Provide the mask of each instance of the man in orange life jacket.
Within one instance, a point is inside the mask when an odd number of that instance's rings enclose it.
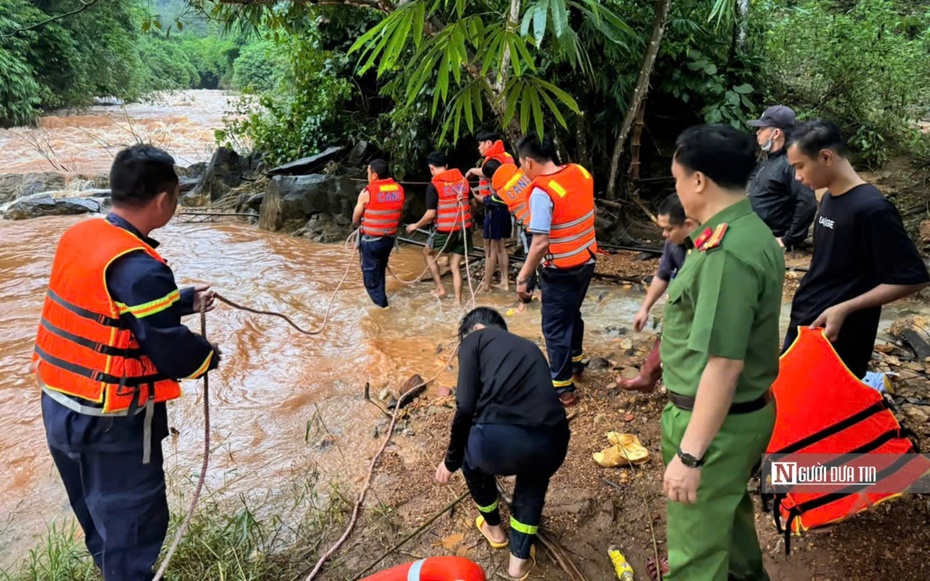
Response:
[[[594,227],[594,197],[593,178],[587,170],[577,164],[557,165],[553,140],[530,134],[522,139],[518,147],[521,165],[526,175],[533,179],[530,189],[531,216],[528,230],[534,235],[528,255],[517,279],[517,293],[523,301],[532,299],[527,287],[529,279],[542,262],[543,267],[540,272],[542,296],[542,328],[547,348],[553,385],[565,406],[576,405],[574,378],[583,372],[582,349],[584,326],[580,310],[594,271],[597,246]]]
[[[377,159],[369,163],[368,176],[369,185],[360,192],[353,214],[353,226],[360,225],[360,257],[365,287],[372,301],[381,308],[388,308],[388,302],[385,289],[385,273],[404,205],[404,191],[401,185],[395,182],[390,176],[387,162]]]
[[[486,175],[490,165],[495,169],[506,163],[513,163],[513,158],[505,152],[504,144],[496,133],[483,131],[477,135],[478,149],[483,158],[480,166],[469,170],[466,174],[466,178],[479,176],[478,198],[485,207],[484,225],[483,230],[485,260],[485,274],[481,288],[482,292],[489,292],[495,269],[499,267],[501,274],[501,290],[509,291],[509,257],[506,250],[505,240],[509,237],[512,226],[509,212],[505,204],[492,195],[491,178]]]
[[[528,197],[531,180],[521,170],[511,163],[501,164],[495,160],[491,160],[483,166],[484,175],[491,180],[492,193],[491,198],[493,203],[500,203],[505,205],[510,213],[518,230],[518,237],[523,246],[524,257],[528,254],[533,235],[526,231],[530,218],[530,213]],[[527,293],[533,295],[537,285],[537,275],[534,271],[527,284]],[[518,302],[517,312],[526,312],[528,303],[522,300]]]
[[[450,253],[450,268],[452,273],[455,299],[457,304],[461,304],[462,290],[461,261],[472,247],[471,238],[472,217],[470,207],[470,189],[466,179],[457,168],[449,169],[445,156],[437,151],[428,155],[427,162],[433,178],[426,190],[426,212],[418,222],[407,227],[407,232],[411,233],[435,221],[435,229],[424,251],[436,288],[431,294],[438,298],[444,297],[447,293],[442,283],[437,258],[440,253]]]
[[[206,285],[179,290],[165,260],[156,252],[157,242],[149,237],[150,232],[167,224],[174,214],[178,202],[179,184],[171,155],[150,145],[136,145],[117,154],[110,173],[113,210],[106,218],[81,221],[64,233],[57,248],[36,342],[34,360],[49,448],[85,537],[86,545],[106,581],[149,581],[166,534],[169,519],[161,442],[168,434],[166,402],[181,395],[178,378],[195,379],[218,366],[219,350],[181,323],[181,317],[213,306],[213,294]]]

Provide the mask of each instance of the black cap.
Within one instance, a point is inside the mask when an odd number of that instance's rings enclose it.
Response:
[[[759,128],[772,127],[784,130],[792,129],[796,123],[796,116],[794,111],[789,107],[782,105],[776,105],[766,109],[759,120],[753,120],[748,122],[748,126]]]

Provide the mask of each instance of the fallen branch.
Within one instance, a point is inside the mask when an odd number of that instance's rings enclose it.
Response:
[[[393,415],[383,408],[373,400],[371,399],[370,394],[370,383],[366,382],[364,389],[364,396],[366,400],[373,405],[380,411],[389,418]]]
[[[397,420],[402,408],[398,405],[394,410],[389,428],[381,447],[371,461],[365,483],[354,506],[350,520],[344,533],[336,542],[319,560],[305,581],[311,581],[316,578],[325,563],[344,543],[348,538],[356,525],[362,505],[370,488],[376,466],[393,435]],[[406,398],[411,396],[415,391],[437,379],[450,363],[457,353],[459,347],[456,347],[437,373],[431,379],[421,382],[402,394],[398,401],[402,401]]]
[[[382,561],[409,541],[420,534],[441,516],[452,509],[463,500],[471,494],[467,491],[459,496],[434,515],[423,524],[400,541],[379,557],[366,568],[354,577],[355,580],[361,579],[367,573],[375,567]]]

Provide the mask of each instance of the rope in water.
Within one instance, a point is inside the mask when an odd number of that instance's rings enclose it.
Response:
[[[200,475],[197,482],[190,506],[182,523],[175,534],[172,544],[155,576],[153,581],[160,581],[168,567],[184,535],[189,527],[201,495],[210,458],[210,417],[209,394],[209,372],[205,372],[203,376],[204,449],[203,459]],[[281,313],[256,309],[239,304],[215,292],[214,298],[236,309],[255,314],[278,317],[286,321],[289,325],[302,334],[315,335],[322,333],[329,321],[330,314],[335,297],[347,278],[352,266],[351,259],[340,281],[330,297],[324,317],[319,329],[311,330],[304,330],[287,316]],[[203,337],[207,338],[206,324],[207,300],[201,300],[200,311],[201,333]],[[346,245],[357,234],[357,230],[347,238]]]
[[[456,346],[437,373],[428,380],[422,381],[405,392],[400,397],[392,415],[391,422],[382,446],[371,460],[365,483],[354,506],[351,518],[343,534],[336,542],[318,561],[305,581],[311,581],[317,576],[325,563],[344,543],[349,537],[357,522],[362,505],[370,488],[376,466],[392,437],[397,420],[402,407],[401,404],[415,391],[435,381],[449,364],[458,352],[458,346]]]

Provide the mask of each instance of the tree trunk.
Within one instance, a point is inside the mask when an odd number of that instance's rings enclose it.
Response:
[[[631,146],[632,159],[628,173],[628,181],[629,179],[628,191],[632,192],[635,186],[635,182],[640,178],[640,161],[641,139],[644,122],[644,114],[646,101],[642,100],[639,106],[633,128],[633,136]]]
[[[737,47],[740,52],[745,52],[747,48],[748,30],[749,20],[750,0],[737,0],[738,14],[738,25]]]
[[[652,32],[644,57],[630,104],[626,112],[620,132],[617,137],[611,161],[611,170],[607,189],[608,197],[616,199],[617,195],[616,189],[619,170],[620,158],[623,152],[626,140],[638,111],[648,91],[649,83],[654,64],[664,32],[671,3],[671,0],[656,0],[655,13]]]

